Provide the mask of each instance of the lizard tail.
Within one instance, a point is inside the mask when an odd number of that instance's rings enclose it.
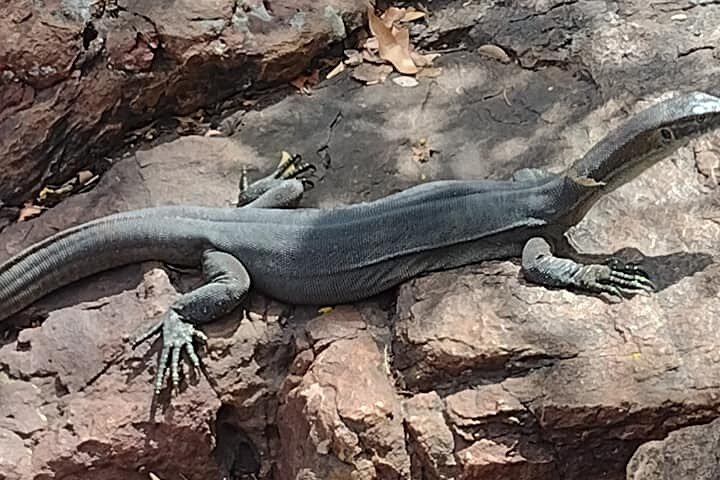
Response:
[[[188,238],[187,231],[203,231],[203,226],[196,226],[197,230],[189,230],[186,224],[201,222],[200,220],[173,218],[144,218],[137,215],[118,214],[93,221],[65,230],[27,248],[0,265],[0,321],[4,320],[47,294],[73,282],[100,272],[128,264],[152,260],[164,261],[181,265],[197,265],[205,242],[203,238]]]

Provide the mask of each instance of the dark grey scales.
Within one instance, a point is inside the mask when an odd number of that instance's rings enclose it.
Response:
[[[720,125],[720,98],[696,91],[661,102],[637,114],[609,134],[562,174],[553,174],[536,170],[520,170],[511,181],[439,181],[426,183],[375,201],[328,209],[282,209],[298,200],[307,186],[303,173],[308,168],[295,159],[283,162],[274,174],[250,185],[241,193],[244,208],[212,208],[183,206],[151,208],[112,215],[68,229],[28,248],[0,266],[0,322],[44,296],[78,279],[124,264],[153,260],[188,266],[202,266],[206,284],[180,297],[158,323],[138,340],[142,341],[161,330],[164,343],[154,389],[159,391],[169,370],[173,385],[177,385],[179,357],[183,348],[195,366],[200,365],[192,344],[194,336],[205,338],[193,325],[212,321],[239,306],[251,286],[273,298],[295,304],[335,304],[359,300],[389,289],[423,272],[447,269],[484,260],[522,256],[522,268],[526,279],[544,285],[623,295],[653,291],[652,283],[639,268],[615,263],[586,265],[552,255],[551,245],[558,245],[567,229],[579,222],[597,199],[635,176],[694,137]]]

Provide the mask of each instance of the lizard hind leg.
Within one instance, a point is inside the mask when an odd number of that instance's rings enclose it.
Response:
[[[271,174],[252,183],[248,181],[247,169],[243,168],[240,180],[237,207],[249,206],[260,208],[279,208],[295,205],[300,199],[303,192],[313,187],[312,178],[316,170],[315,166],[309,163],[303,162],[300,155],[292,156],[284,151],[282,157],[277,167]]]
[[[241,305],[250,287],[250,277],[244,266],[238,259],[227,253],[209,249],[203,253],[202,265],[205,284],[179,297],[157,323],[133,342],[136,346],[160,331],[164,340],[158,363],[154,384],[154,393],[159,394],[169,372],[173,388],[177,388],[180,377],[180,354],[184,350],[190,362],[196,369],[200,369],[200,362],[193,344],[194,339],[207,340],[205,334],[195,328],[196,324],[211,322],[231,312]]]

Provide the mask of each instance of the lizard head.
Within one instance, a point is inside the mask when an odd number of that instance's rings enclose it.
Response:
[[[692,92],[673,97],[655,104],[631,117],[592,147],[585,155],[570,166],[566,172],[567,177],[573,180],[576,185],[573,202],[574,206],[570,215],[572,222],[579,221],[599,197],[630,181],[643,171],[686,144],[692,139],[713,129],[720,128],[720,98],[701,92]]]
[[[642,112],[643,116],[647,117],[648,122],[656,121],[658,125],[647,133],[653,137],[652,142],[657,150],[673,150],[686,143],[693,138],[720,126],[720,98],[701,92],[692,92],[660,103]]]
[[[701,92],[690,92],[655,104],[631,117],[597,143],[580,159],[570,167],[569,172],[579,178],[586,177],[600,183],[608,185],[609,189],[613,189],[631,180],[641,172],[698,136],[720,126],[720,98]]]

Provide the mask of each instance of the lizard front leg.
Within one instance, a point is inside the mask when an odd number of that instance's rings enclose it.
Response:
[[[650,293],[656,289],[645,272],[636,265],[631,264],[625,265],[615,259],[605,264],[582,264],[566,258],[560,258],[553,255],[550,245],[545,239],[537,237],[531,239],[525,244],[522,255],[522,267],[525,278],[537,284],[554,287],[570,287],[591,292],[599,293],[603,292],[618,296]]]
[[[193,345],[193,339],[207,340],[206,336],[193,325],[210,322],[231,312],[241,304],[250,288],[250,276],[241,261],[227,253],[209,249],[203,253],[202,263],[203,275],[206,283],[200,287],[183,295],[174,302],[158,322],[145,333],[139,336],[133,343],[137,345],[159,332],[162,332],[163,344],[155,376],[154,389],[156,394],[160,392],[168,372],[174,389],[179,385],[179,360],[183,349],[196,369],[200,367],[200,362]]]

